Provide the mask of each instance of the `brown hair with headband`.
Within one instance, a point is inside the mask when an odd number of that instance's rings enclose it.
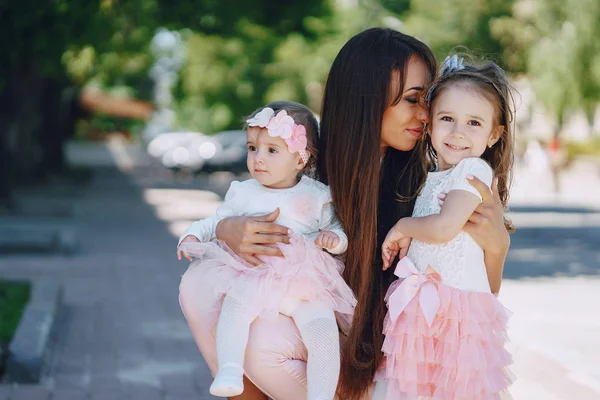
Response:
[[[488,162],[493,170],[494,176],[498,178],[498,191],[501,203],[505,208],[509,197],[509,190],[512,180],[512,173],[514,157],[514,137],[513,128],[515,111],[512,90],[505,73],[498,65],[492,62],[487,62],[478,64],[474,63],[462,66],[462,59],[458,64],[448,68],[443,67],[439,77],[431,83],[424,98],[430,111],[430,121],[434,103],[441,93],[456,85],[464,85],[487,100],[494,106],[494,120],[493,129],[502,126],[503,129],[499,139],[493,146],[486,148],[481,158]],[[433,147],[428,127],[426,127],[424,137],[417,145],[415,155],[417,159],[412,168],[419,168],[418,175],[426,174],[435,169],[437,155]],[[505,217],[505,226],[509,232],[513,232],[515,228],[511,221]],[[417,175],[416,171],[404,171]],[[417,192],[419,194],[423,186],[424,181]],[[401,199],[407,202],[407,197]]]
[[[249,116],[244,118],[244,121],[254,118],[259,112],[268,107],[274,110],[275,116],[280,110],[285,110],[289,116],[293,118],[295,124],[303,125],[306,131],[307,141],[306,151],[308,152],[309,158],[301,173],[312,177],[316,177],[316,169],[318,153],[318,131],[319,127],[318,122],[312,110],[303,104],[291,101],[275,101],[259,108],[252,112]],[[247,123],[244,123],[244,129],[248,129]]]

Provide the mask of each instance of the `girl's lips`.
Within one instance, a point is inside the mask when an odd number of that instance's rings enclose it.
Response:
[[[445,146],[450,149],[453,150],[458,151],[462,151],[467,149],[467,147],[451,145],[452,144],[445,143]]]

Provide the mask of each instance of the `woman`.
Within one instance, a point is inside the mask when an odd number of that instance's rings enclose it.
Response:
[[[389,29],[374,28],[360,33],[348,41],[334,61],[327,82],[322,113],[319,174],[322,180],[330,185],[334,204],[349,241],[344,278],[357,296],[358,302],[351,331],[345,340],[339,386],[339,398],[346,400],[369,399],[374,375],[382,360],[381,346],[383,341],[382,330],[385,308],[383,297],[392,277],[392,268],[387,273],[381,272],[380,246],[385,234],[400,217],[410,216],[414,203],[397,202],[398,194],[410,197],[421,182],[422,176],[409,176],[403,168],[413,161],[411,152],[420,136],[428,115],[419,102],[423,89],[435,75],[436,65],[434,55],[427,46],[414,38]],[[235,400],[265,400],[265,394],[276,400],[306,399],[305,350],[297,330],[289,318],[280,315],[276,321],[257,320],[252,327],[246,357],[246,373],[255,385],[245,381],[245,392]],[[279,213],[276,209],[272,214],[262,217],[241,217],[222,220],[217,229],[217,236],[247,261],[258,264],[255,254],[282,255],[267,244],[278,242],[288,243],[287,229],[274,223]],[[502,269],[510,241],[503,222],[503,211],[496,193],[492,194],[484,184],[478,181],[473,184],[481,193],[484,200],[465,227],[485,252],[486,268]],[[195,282],[202,275],[192,269],[184,274],[180,288],[180,302],[197,343],[211,370],[215,372],[214,338],[196,315],[193,301]]]

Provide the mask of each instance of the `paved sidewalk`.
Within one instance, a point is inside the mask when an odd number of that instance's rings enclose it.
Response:
[[[64,309],[47,376],[40,385],[0,385],[0,400],[122,400],[198,400],[214,398],[208,394],[210,375],[198,352],[179,308],[177,298],[179,278],[187,265],[176,261],[174,253],[175,239],[164,224],[154,215],[154,210],[143,201],[141,188],[128,177],[115,170],[98,170],[83,201],[80,220],[81,250],[73,256],[49,255],[20,255],[0,258],[0,276],[6,278],[44,277],[59,280],[65,288]]]

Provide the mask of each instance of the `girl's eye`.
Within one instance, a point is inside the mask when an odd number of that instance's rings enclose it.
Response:
[[[468,122],[469,125],[474,126],[481,126],[480,122],[475,120],[472,120]]]
[[[411,97],[409,98],[404,99],[408,102],[412,104],[416,104],[418,103],[418,99],[416,98]]]
[[[450,122],[454,121],[453,120],[451,117],[447,116],[444,116],[440,118],[440,120]]]
[[[249,145],[248,147],[248,151],[252,152],[256,151],[256,146],[252,145]]]
[[[277,154],[277,149],[276,149],[272,147],[270,148],[269,149],[269,153],[275,154],[276,152]]]

